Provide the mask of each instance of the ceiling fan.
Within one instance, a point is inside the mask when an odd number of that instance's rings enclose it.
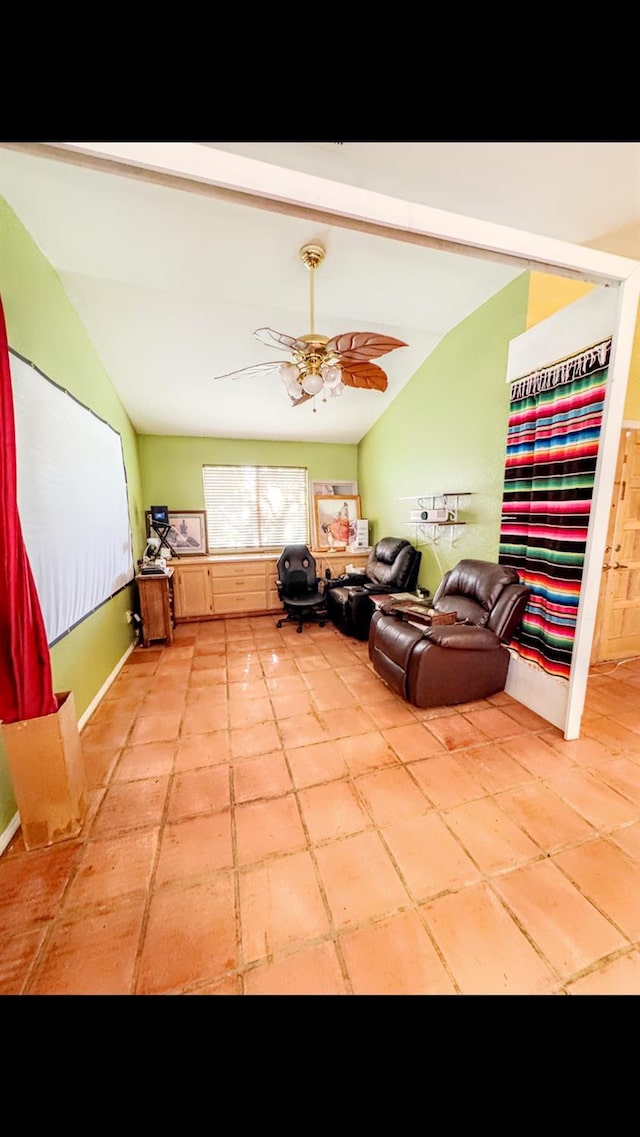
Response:
[[[293,362],[270,361],[215,377],[232,379],[277,372],[282,380],[294,406],[303,404],[320,392],[324,393],[323,399],[340,396],[347,387],[385,391],[389,383],[385,372],[370,360],[407,344],[397,339],[372,332],[348,332],[329,338],[314,332],[314,274],[326,255],[324,248],[318,244],[307,244],[300,249],[299,254],[303,262],[310,271],[310,332],[297,338],[270,328],[259,328],[253,333],[262,343],[293,353]]]

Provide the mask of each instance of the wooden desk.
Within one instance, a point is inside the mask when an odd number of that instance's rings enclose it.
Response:
[[[165,574],[138,574],[136,578],[139,596],[143,646],[147,648],[152,640],[165,640],[169,646],[173,642],[173,608],[172,585],[173,568],[168,568]]]

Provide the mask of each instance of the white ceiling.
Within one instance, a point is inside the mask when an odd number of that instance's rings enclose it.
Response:
[[[0,143],[0,190],[58,275],[136,429],[141,433],[358,443],[446,333],[519,274],[523,268],[483,258],[424,247],[328,224],[325,218],[286,215],[199,191],[134,177],[124,167],[90,168],[53,149]],[[378,142],[248,143],[212,142],[201,145],[440,209],[640,260],[640,143],[421,143]],[[347,389],[341,399],[292,407],[277,375],[230,380],[215,377],[259,362],[290,357],[255,340],[254,330],[266,326],[297,337],[309,331],[309,273],[298,256],[301,245],[320,241],[328,254],[315,275],[315,330],[329,336],[346,331],[376,331],[404,340],[408,345],[377,360],[389,377],[387,392]]]

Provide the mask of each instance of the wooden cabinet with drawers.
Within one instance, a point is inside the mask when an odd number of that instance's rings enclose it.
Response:
[[[174,573],[174,614],[176,622],[275,612],[283,609],[277,590],[277,554],[254,555],[216,556],[174,559],[171,563]],[[328,567],[332,577],[342,575],[348,563],[362,569],[367,564],[368,554],[335,553],[327,550],[314,552],[318,576],[325,577]]]
[[[148,647],[151,641],[164,639],[168,645],[172,644],[173,637],[172,586],[173,571],[169,568],[166,574],[137,574],[136,579],[139,597],[143,647]]]

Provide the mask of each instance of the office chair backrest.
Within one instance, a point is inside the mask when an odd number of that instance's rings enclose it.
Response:
[[[292,545],[285,547],[277,563],[278,577],[286,594],[292,597],[300,597],[312,590],[316,591],[317,579],[316,562],[306,545]]]

